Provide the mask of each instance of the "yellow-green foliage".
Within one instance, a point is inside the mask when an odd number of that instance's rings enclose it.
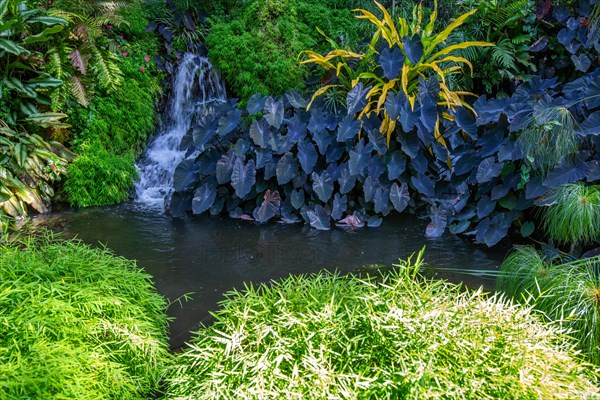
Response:
[[[168,398],[182,400],[245,398],[290,399],[584,399],[598,393],[592,370],[575,358],[572,342],[555,328],[542,322],[527,309],[511,303],[499,296],[487,296],[479,292],[466,292],[459,287],[442,281],[425,281],[418,274],[420,260],[411,266],[410,261],[398,264],[396,272],[379,279],[332,275],[293,277],[272,284],[230,293],[215,316],[214,325],[198,331],[188,350],[178,355],[177,366],[171,373]]]
[[[132,262],[115,256],[108,250],[94,249],[76,242],[63,242],[42,239],[25,243],[0,245],[0,398],[4,400],[33,399],[121,400],[150,398],[157,389],[170,358],[167,341],[166,300],[156,293],[149,276],[145,274]]]

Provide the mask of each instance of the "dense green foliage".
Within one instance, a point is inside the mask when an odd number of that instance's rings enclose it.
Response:
[[[20,399],[147,399],[157,388],[170,358],[166,336],[167,322],[165,300],[155,292],[149,277],[132,262],[115,256],[108,250],[94,249],[76,242],[58,242],[46,239],[28,240],[24,243],[0,244],[0,397],[7,400]]]
[[[566,328],[575,339],[578,347],[593,362],[600,365],[600,280],[598,276],[598,268],[600,268],[600,257],[595,257],[572,261],[557,258],[549,259],[529,245],[515,248],[507,257],[501,266],[497,286],[513,298],[531,304],[541,311],[546,318]]]
[[[589,398],[598,391],[591,371],[574,358],[571,342],[552,326],[541,323],[530,311],[498,297],[489,297],[479,292],[464,292],[459,287],[440,281],[424,281],[416,275],[421,262],[401,262],[397,271],[380,279],[319,275],[308,277],[291,277],[270,286],[249,287],[243,292],[233,292],[222,302],[213,325],[197,332],[189,349],[177,356],[177,367],[172,370],[168,399],[254,398],[295,399],[308,398],[392,398],[423,399],[435,398],[480,399]]]
[[[563,244],[590,244],[596,242],[600,239],[600,191],[598,185],[586,185],[582,183],[577,183],[561,186],[547,196],[551,205],[542,210],[544,228],[550,238]]]
[[[130,190],[137,175],[133,163],[140,155],[155,131],[156,118],[155,103],[161,93],[162,74],[157,71],[150,59],[157,50],[157,41],[152,38],[144,37],[143,27],[147,21],[141,7],[136,14],[129,9],[128,17],[134,20],[134,24],[122,31],[114,29],[110,36],[119,53],[116,63],[122,73],[121,85],[113,92],[98,92],[86,108],[79,106],[72,109],[70,115],[73,126],[72,146],[81,155],[69,168],[69,176],[65,188],[70,204],[76,206],[108,205],[122,202],[128,198]]]
[[[337,7],[314,0],[258,0],[233,10],[232,16],[215,21],[206,40],[210,59],[226,80],[233,96],[240,97],[244,103],[252,95],[256,93],[280,95],[290,89],[303,89],[308,70],[298,64],[300,51],[311,48],[316,50],[327,47],[327,40],[319,33],[318,28],[328,37],[344,46],[354,45],[366,35],[364,25],[354,19],[350,10],[356,4],[341,4]]]
[[[53,192],[52,182],[60,181],[64,172],[63,164],[71,157],[60,144],[48,141],[48,136],[68,126],[60,121],[66,118],[65,114],[50,112],[48,93],[64,82],[43,72],[44,47],[62,31],[67,23],[65,19],[48,16],[45,12],[24,3],[20,5],[13,1],[0,1],[0,69],[4,72],[0,84],[0,231],[6,225],[7,217],[22,217],[28,214],[28,205],[40,213],[46,211]]]

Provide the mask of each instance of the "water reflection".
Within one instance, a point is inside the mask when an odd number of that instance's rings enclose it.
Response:
[[[387,219],[380,228],[349,231],[335,230],[325,232],[313,230],[306,226],[273,224],[258,226],[250,222],[218,217],[192,217],[185,219],[174,219],[126,206],[68,211],[36,218],[36,222],[64,232],[67,237],[77,237],[87,243],[96,245],[100,243],[114,250],[118,255],[137,260],[139,265],[152,275],[160,293],[172,300],[193,291],[193,300],[180,305],[174,303],[168,312],[176,319],[171,326],[171,342],[175,348],[189,338],[189,331],[197,329],[200,323],[210,323],[210,312],[215,310],[224,293],[234,288],[242,289],[245,282],[260,283],[294,274],[317,272],[324,268],[346,272],[357,271],[361,266],[377,264],[389,265],[427,246],[425,261],[437,268],[437,275],[456,282],[462,281],[471,286],[492,286],[491,280],[464,273],[443,271],[444,267],[462,270],[496,270],[506,249],[483,250],[471,245],[463,239],[449,234],[437,239],[426,239],[423,235],[426,222],[410,216]]]

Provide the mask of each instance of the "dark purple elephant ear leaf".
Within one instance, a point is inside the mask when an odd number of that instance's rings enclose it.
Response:
[[[384,75],[387,79],[391,80],[397,77],[400,73],[403,67],[404,59],[404,55],[398,46],[399,45],[394,45],[394,47],[390,48],[386,46],[381,50],[379,55],[378,60],[382,68]]]
[[[247,109],[248,113],[251,115],[257,114],[258,112],[262,111],[265,105],[266,97],[264,97],[259,93],[255,94],[249,98],[246,109]]]
[[[316,205],[311,211],[310,208],[307,212],[308,217],[310,226],[318,230],[330,230],[330,216],[328,212],[320,205]]]
[[[336,193],[334,197],[332,210],[331,215],[331,217],[335,220],[340,220],[344,212],[345,213],[347,209],[347,200],[348,202],[347,196],[342,196],[341,197],[339,193]]]
[[[437,238],[441,236],[444,232],[447,226],[448,218],[448,214],[446,209],[442,206],[435,205],[430,208],[429,215],[431,222],[427,225],[426,230],[426,237],[433,238]]]
[[[349,115],[354,114],[362,110],[366,106],[367,102],[366,95],[371,89],[371,87],[365,87],[361,81],[349,91],[346,98],[347,106],[347,112]]]
[[[298,167],[297,162],[295,158],[292,153],[285,153],[283,157],[278,161],[276,169],[277,181],[279,185],[284,185],[291,181],[294,177],[298,171]]]
[[[198,169],[193,160],[188,159],[181,162],[176,168],[174,173],[174,177],[173,186],[175,190],[179,192],[188,190],[192,188],[196,182],[198,178]]]
[[[216,179],[219,184],[225,184],[230,181],[233,168],[236,158],[235,154],[231,150],[230,152],[223,154],[217,163],[216,168]]]
[[[321,201],[326,202],[330,199],[333,192],[334,185],[327,171],[324,171],[320,174],[313,172],[312,176],[313,182],[313,189],[316,194]]]
[[[249,133],[255,145],[261,148],[266,149],[269,145],[271,137],[270,128],[268,124],[264,118],[260,120],[256,120],[250,125]]]
[[[407,183],[403,183],[400,187],[397,183],[393,183],[390,192],[390,199],[396,211],[401,212],[405,210],[410,200],[410,196]]]
[[[274,98],[269,96],[266,100],[264,106],[265,118],[269,125],[276,129],[280,128],[283,122],[284,116],[284,108],[283,101],[279,100],[275,100]]]
[[[268,221],[272,218],[279,214],[280,210],[281,201],[280,196],[278,191],[273,191],[267,190],[263,197],[263,201],[261,205],[258,209],[254,216],[255,220],[260,223],[264,223]]]
[[[256,171],[254,162],[252,159],[246,164],[239,158],[235,161],[231,177],[231,182],[232,186],[235,190],[236,195],[240,198],[245,198],[250,192],[256,181]]]
[[[305,200],[305,196],[304,191],[303,189],[299,189],[291,192],[291,204],[293,208],[298,209],[296,210],[301,209],[304,204]]]
[[[193,214],[201,214],[210,209],[216,199],[217,193],[216,187],[213,183],[207,182],[201,185],[200,188],[195,191],[194,196],[192,200],[192,210]]]
[[[310,140],[306,139],[298,143],[297,148],[297,156],[299,160],[303,170],[306,174],[310,174],[317,162],[318,158],[318,154],[316,148]]]

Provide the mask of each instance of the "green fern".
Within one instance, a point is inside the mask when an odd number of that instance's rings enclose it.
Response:
[[[497,42],[496,46],[492,48],[492,58],[493,62],[505,69],[516,69],[514,46],[509,39],[504,38]]]

